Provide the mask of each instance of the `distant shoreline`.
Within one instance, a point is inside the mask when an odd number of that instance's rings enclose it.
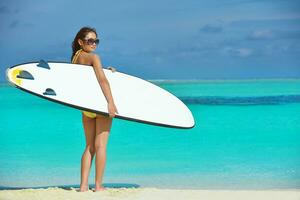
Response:
[[[300,78],[276,78],[272,79],[258,78],[257,79],[253,78],[254,79],[149,79],[146,81],[155,82],[166,82],[164,83],[173,82],[188,82],[186,83],[195,82],[242,82],[266,81],[300,81]]]
[[[300,78],[271,78],[273,79],[258,78],[256,79],[254,78],[250,79],[144,79],[150,82],[157,83],[192,83],[211,82],[249,82],[266,81],[300,81]],[[8,82],[0,82],[0,86],[6,86],[11,84]]]

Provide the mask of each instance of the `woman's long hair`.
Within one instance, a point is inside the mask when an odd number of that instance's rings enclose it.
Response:
[[[80,49],[81,49],[81,48],[78,42],[78,39],[82,39],[83,40],[89,32],[94,32],[96,35],[97,38],[97,33],[95,28],[88,27],[84,27],[79,30],[79,31],[76,35],[72,43],[72,51],[71,62],[76,52]]]

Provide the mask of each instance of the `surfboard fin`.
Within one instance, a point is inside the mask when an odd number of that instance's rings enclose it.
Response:
[[[49,65],[48,64],[45,60],[41,59],[37,65],[38,67],[47,68],[45,69],[50,69]]]
[[[32,73],[31,75],[28,71],[24,70],[21,70],[17,76],[15,77],[25,79],[34,80],[34,77],[32,75]]]
[[[112,70],[110,71],[115,72],[117,71],[116,68],[110,66],[106,69]]]
[[[52,95],[56,96],[56,94],[54,90],[50,88],[47,88],[43,94],[46,95]]]

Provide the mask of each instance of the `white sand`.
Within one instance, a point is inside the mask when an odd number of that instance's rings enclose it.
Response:
[[[0,190],[0,200],[41,200],[80,200],[84,199],[89,200],[100,200],[105,199],[110,200],[114,199],[123,200],[174,200],[172,199],[181,200],[300,200],[300,190],[186,190],[168,189],[146,188],[108,188],[106,191],[94,192],[90,190],[86,192],[78,192],[78,188],[65,189],[54,187],[44,189],[32,189],[10,190]]]

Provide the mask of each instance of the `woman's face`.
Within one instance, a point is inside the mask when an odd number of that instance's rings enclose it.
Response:
[[[92,52],[96,49],[98,42],[97,44],[97,39],[99,43],[99,40],[97,38],[95,33],[93,32],[89,32],[85,37],[82,41],[82,39],[78,39],[78,42],[83,50],[87,52]]]

